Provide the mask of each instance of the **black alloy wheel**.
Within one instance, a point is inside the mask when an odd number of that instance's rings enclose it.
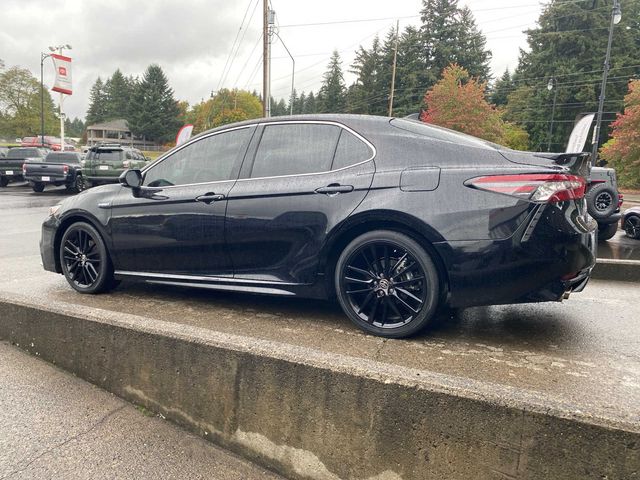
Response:
[[[640,216],[634,215],[630,215],[625,219],[623,227],[626,235],[631,238],[636,239],[640,239]]]
[[[45,187],[45,184],[40,182],[36,182],[32,184],[32,188],[34,192],[40,193],[44,191]]]
[[[84,179],[82,175],[76,175],[74,182],[66,186],[67,190],[77,193],[79,193],[84,190],[85,190],[85,184]]]
[[[606,184],[598,184],[588,190],[586,196],[588,211],[593,218],[597,220],[603,220],[611,216],[618,209],[618,194],[611,187]]]
[[[391,231],[373,231],[358,237],[345,248],[337,263],[335,283],[338,299],[344,311],[355,324],[367,332],[390,338],[400,338],[412,335],[426,326],[435,314],[439,296],[440,285],[436,267],[427,252],[414,240],[403,234]]]
[[[88,223],[80,222],[72,225],[66,230],[61,240],[59,254],[63,272],[68,283],[77,291],[83,293],[99,293],[110,289],[114,284],[113,271],[106,247],[98,231]]]

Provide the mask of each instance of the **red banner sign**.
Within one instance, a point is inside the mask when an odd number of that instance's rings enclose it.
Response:
[[[53,61],[56,75],[54,85],[52,89],[54,91],[69,95],[72,95],[72,87],[71,58],[57,54],[51,54]]]

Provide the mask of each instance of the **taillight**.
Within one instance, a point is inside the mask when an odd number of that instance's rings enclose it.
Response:
[[[618,207],[619,209],[622,205],[624,201],[624,195],[620,193],[618,194],[619,196],[618,203]]]
[[[585,195],[586,182],[584,178],[572,175],[562,174],[520,174],[516,175],[498,175],[478,177],[465,182],[466,185],[477,189],[510,195],[530,201],[540,203],[550,203],[581,199]]]
[[[23,164],[22,167],[23,174],[26,174],[27,169],[26,164]]]
[[[69,169],[68,165],[63,165],[63,172],[66,176],[67,173],[68,175]]]

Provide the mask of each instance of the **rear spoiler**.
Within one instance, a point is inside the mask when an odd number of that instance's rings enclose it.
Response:
[[[572,174],[587,178],[590,176],[591,168],[591,153],[587,152],[582,152],[580,153],[535,153],[534,156],[551,160],[556,164],[563,167],[569,168]]]

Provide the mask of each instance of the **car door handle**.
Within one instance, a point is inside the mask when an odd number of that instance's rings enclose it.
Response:
[[[218,201],[222,200],[226,197],[225,196],[221,194],[216,194],[212,192],[210,192],[203,195],[197,197],[194,199],[198,202],[201,202],[207,204]]]
[[[350,185],[330,184],[330,185],[316,189],[315,192],[321,194],[333,195],[341,193],[348,193],[354,191],[354,186]]]

